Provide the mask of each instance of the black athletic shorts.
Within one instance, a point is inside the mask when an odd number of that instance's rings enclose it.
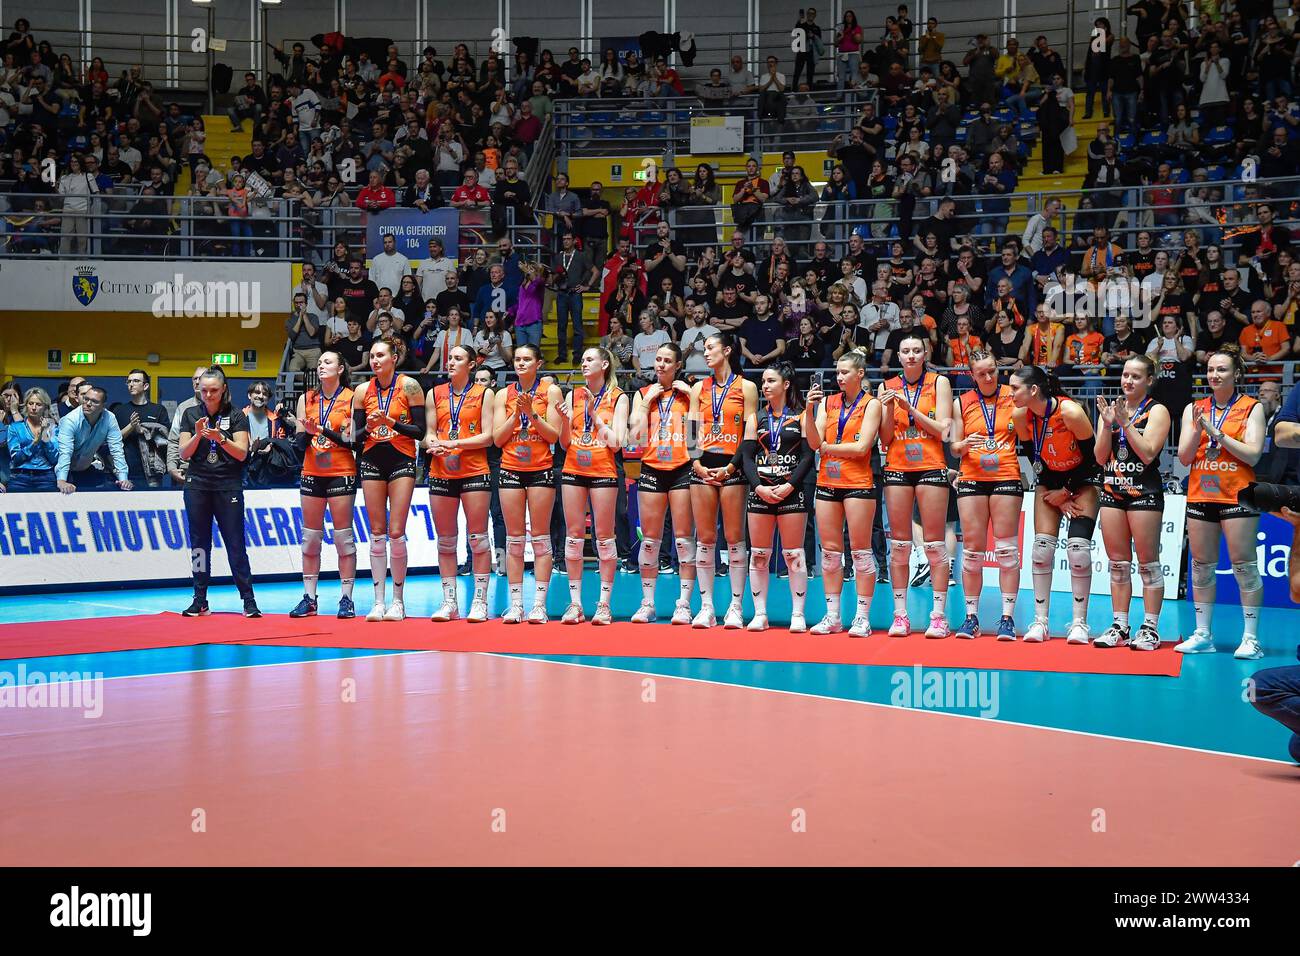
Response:
[[[389,482],[400,478],[416,478],[416,459],[399,453],[391,444],[386,443],[375,446],[362,454],[360,465],[360,473],[362,481],[375,480]]]
[[[947,469],[934,469],[914,471],[904,471],[889,469],[884,469],[882,473],[883,485],[888,486],[949,486]]]
[[[460,497],[463,493],[476,492],[491,492],[491,473],[461,478],[443,478],[430,474],[427,478],[430,496],[435,497]]]
[[[357,478],[356,474],[337,476],[320,476],[303,473],[300,477],[300,491],[303,496],[314,498],[355,497],[357,490]]]
[[[807,499],[802,486],[796,486],[788,496],[779,503],[774,504],[764,501],[758,497],[755,491],[751,490],[747,499],[747,507],[748,513],[757,515],[776,516],[799,513],[806,514],[809,509]]]
[[[1012,496],[1022,499],[1024,492],[1023,486],[1020,479],[990,480],[958,479],[955,496],[959,498],[977,496]]]
[[[879,496],[878,488],[874,487],[867,488],[845,487],[829,487],[818,485],[815,492],[815,499],[821,501],[841,502],[853,499],[877,500]]]
[[[722,468],[729,464],[732,460],[732,456],[717,452],[705,452],[700,456],[699,461],[701,467],[709,469]],[[748,480],[742,468],[738,468],[736,473],[722,482],[722,487],[728,487],[740,485],[748,486]],[[692,468],[690,472],[690,485],[704,485],[708,484],[696,476]]]
[[[1133,496],[1125,495],[1116,496],[1111,494],[1103,486],[1099,495],[1100,508],[1112,508],[1125,511],[1150,511],[1163,512],[1164,506],[1164,496],[1162,490],[1144,490],[1141,494]]]
[[[1072,493],[1076,493],[1086,487],[1100,485],[1102,481],[1102,471],[1098,465],[1084,463],[1068,471],[1055,471],[1045,468],[1037,477],[1038,485],[1047,490],[1066,489]]]
[[[1186,517],[1216,523],[1232,519],[1254,517],[1260,515],[1258,511],[1241,504],[1210,502],[1193,502],[1189,500],[1186,507]]]
[[[526,471],[520,471],[509,469],[503,469],[498,472],[498,489],[524,489],[534,487],[555,487],[554,468],[549,468]]]
[[[663,470],[649,467],[643,462],[637,484],[638,491],[649,493],[665,493],[681,489],[688,489],[690,484],[692,465],[691,461],[674,468]]]
[[[593,476],[577,475],[566,471],[561,474],[561,484],[566,485],[591,489],[596,488],[618,488],[618,476]]]

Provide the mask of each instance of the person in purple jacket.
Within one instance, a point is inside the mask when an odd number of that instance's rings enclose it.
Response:
[[[520,286],[514,324],[516,344],[529,343],[540,346],[543,318],[543,307],[547,269],[543,263],[525,262],[522,267],[524,281]]]

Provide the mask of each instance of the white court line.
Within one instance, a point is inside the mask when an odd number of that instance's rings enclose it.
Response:
[[[90,607],[95,607],[129,611],[141,615],[153,615],[161,612],[137,607],[97,602],[93,602],[81,601],[73,599],[65,599],[67,603],[80,605]],[[39,621],[26,622],[27,623],[43,623]],[[23,622],[8,622],[11,623],[25,623]]]

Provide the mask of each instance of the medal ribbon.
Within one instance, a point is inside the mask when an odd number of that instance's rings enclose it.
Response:
[[[1047,423],[1053,413],[1052,404],[1052,399],[1048,398],[1045,412],[1041,420],[1035,419],[1031,414],[1031,426],[1033,438],[1033,444],[1036,461],[1042,461],[1042,450],[1047,434]],[[1042,425],[1041,434],[1039,428],[1039,420]]]
[[[1146,397],[1130,417],[1129,423],[1135,427],[1143,416],[1151,401],[1150,397]],[[1118,431],[1117,440],[1118,444],[1122,447],[1127,447],[1127,442],[1125,429],[1121,427]]]
[[[473,385],[472,381],[468,381],[465,388],[459,396],[459,402],[452,385],[448,383],[450,431],[458,436],[460,412],[466,398]]]
[[[842,442],[844,431],[848,421],[865,394],[865,390],[860,390],[852,403],[846,409],[843,403],[843,399],[841,396],[841,407],[838,416],[838,423],[836,444]]]
[[[991,410],[986,403],[983,395],[977,387],[976,392],[977,398],[986,426],[986,438],[995,439],[996,431],[996,417],[998,394],[1000,387],[995,393],[993,404]]]
[[[773,415],[769,404],[768,421],[768,439],[770,454],[774,456],[778,454],[781,442],[781,433],[784,423],[787,418],[784,407],[779,418]],[[843,424],[841,424],[841,433],[842,435]]]
[[[598,410],[599,406],[608,387],[607,380],[602,386],[600,392],[596,395],[594,401],[584,402],[584,434],[591,434],[593,426],[593,417],[595,410]],[[589,390],[588,394],[590,398]]]
[[[671,428],[672,408],[675,401],[676,393],[670,389],[666,398],[657,402],[658,416],[658,426],[659,436],[661,440],[667,437]]]
[[[375,390],[377,403],[379,412],[383,415],[387,415],[387,412],[395,393],[398,376],[394,373],[394,378],[388,390],[386,399],[383,392],[376,378],[375,382]]]
[[[318,390],[318,406],[320,410],[319,417],[320,415],[319,423],[322,428],[328,427],[329,417],[336,402],[343,389],[341,383],[329,401],[327,406],[322,392]]]
[[[1232,399],[1223,409],[1222,415],[1216,420],[1215,416],[1215,412],[1218,408],[1216,400],[1211,398],[1210,420],[1212,425],[1216,430],[1221,430],[1223,424],[1226,420],[1226,418],[1240,396],[1235,393]],[[1209,443],[1211,447],[1218,447],[1218,441],[1212,438]]]
[[[715,427],[720,427],[722,409],[731,385],[736,377],[734,372],[729,375],[721,391],[720,397],[716,383],[716,377],[711,379],[711,403],[713,423]]]
[[[529,408],[531,405],[531,401],[534,397],[540,382],[540,376],[534,380],[533,386],[525,392],[517,388],[517,392],[521,394],[526,394],[530,400]],[[526,433],[531,420],[529,416],[526,412],[521,412],[520,417],[520,430]]]

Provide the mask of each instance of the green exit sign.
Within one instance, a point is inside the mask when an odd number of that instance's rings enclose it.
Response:
[[[214,353],[212,357],[212,364],[215,366],[232,366],[238,364],[236,355],[233,353]]]
[[[88,365],[96,363],[96,353],[92,352],[72,352],[69,358],[71,364],[78,365]]]

